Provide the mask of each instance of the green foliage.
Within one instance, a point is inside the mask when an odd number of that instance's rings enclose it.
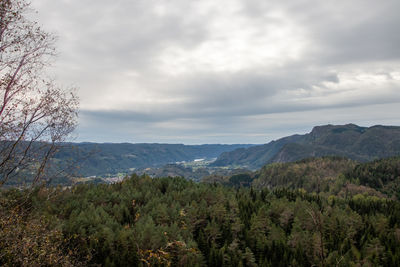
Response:
[[[357,163],[349,159],[337,157],[323,157],[321,158],[311,158],[289,163],[275,163],[266,165],[258,171],[251,174],[255,178],[251,185],[258,189],[267,188],[280,188],[301,189],[307,192],[312,193],[322,194],[327,197],[332,196],[337,196],[345,198],[349,198],[357,195],[361,195],[381,198],[386,197],[400,200],[400,157],[382,159],[367,163]]]
[[[370,187],[375,189],[385,194],[390,197],[400,199],[400,157],[394,157],[390,158],[378,160],[368,163],[363,164],[359,164],[353,169],[345,173],[345,176],[348,180],[359,183],[361,185]]]
[[[260,170],[256,174],[257,179],[253,182],[253,186],[260,188],[266,187],[270,188],[283,187],[294,189],[302,188],[309,192],[318,192],[329,191],[334,184],[338,175],[351,169],[356,165],[356,163],[348,159],[337,157],[325,157],[321,158],[311,158],[291,163],[277,163],[266,165]]]
[[[2,227],[0,235],[0,265],[14,265],[20,263],[15,247],[26,248],[26,240],[35,236],[38,254],[32,254],[45,262],[45,258],[39,258],[41,251],[45,250],[67,264],[77,265],[134,266],[350,266],[400,266],[400,205],[398,201],[360,194],[346,199],[338,196],[309,193],[305,190],[278,188],[273,190],[238,187],[225,187],[221,185],[197,183],[180,178],[168,178],[152,179],[147,176],[133,176],[120,183],[111,185],[79,185],[69,188],[42,188],[29,193],[13,190],[1,192],[1,218],[23,218],[12,221],[14,229],[37,229],[28,231],[17,230],[18,236],[9,235],[10,227]],[[25,211],[21,213],[15,212],[16,206],[20,207],[17,211]],[[44,227],[38,229],[39,221]],[[7,223],[2,219],[3,226]]]

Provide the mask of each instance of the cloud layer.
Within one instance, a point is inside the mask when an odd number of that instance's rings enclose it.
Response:
[[[33,7],[40,12],[37,18],[46,30],[56,32],[59,37],[59,57],[52,74],[64,84],[78,86],[81,99],[81,114],[77,140],[104,142],[245,143],[262,143],[287,134],[306,132],[314,125],[332,123],[357,123],[368,126],[374,124],[400,124],[397,115],[400,111],[400,34],[398,29],[400,4],[398,0],[376,1],[371,0],[337,1],[299,0],[291,1],[232,0],[228,1],[148,0],[118,0],[114,1],[96,0],[34,0]]]

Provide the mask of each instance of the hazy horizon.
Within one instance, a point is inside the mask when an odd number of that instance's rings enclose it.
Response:
[[[64,86],[76,86],[81,100],[79,124],[74,141],[83,142],[128,143],[239,144],[260,144],[292,134],[304,134],[317,125],[354,123],[361,126],[384,125],[400,125],[400,51],[399,16],[400,2],[395,0],[381,1],[366,0],[344,1],[325,1],[309,0],[287,1],[236,0],[226,1],[151,0],[85,1],[72,0],[66,1],[34,0],[31,5],[39,13],[30,15],[46,29],[60,36],[57,45],[59,56],[49,74]]]
[[[217,143],[219,142],[213,143],[185,143],[179,142],[179,141],[174,143],[172,142],[128,142],[124,141],[116,142],[106,142],[98,141],[100,142],[90,141],[78,141],[80,140],[75,141],[71,141],[71,143],[82,144],[86,143],[101,144],[154,144],[187,145],[261,145],[274,141],[278,140],[278,139],[293,135],[303,135],[311,132],[312,130],[311,128],[310,130],[303,133],[292,133],[287,135],[283,135],[279,137],[272,139],[262,143]],[[360,127],[366,127],[366,128],[375,126],[394,127],[400,127],[400,125],[389,125],[375,124],[367,126],[363,125],[359,125],[355,124],[356,125]],[[342,125],[336,124],[330,124],[328,125],[338,126],[342,126],[350,124],[354,124],[355,123],[347,123]],[[321,126],[328,126],[326,125],[316,125],[312,127]]]

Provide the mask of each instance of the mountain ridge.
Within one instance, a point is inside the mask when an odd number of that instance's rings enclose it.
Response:
[[[281,138],[262,145],[222,153],[213,164],[213,166],[240,166],[252,169],[260,168],[266,164],[276,162],[291,162],[311,157],[332,156],[336,156],[347,157],[354,160],[362,162],[370,161],[376,159],[400,155],[400,126],[390,126],[376,125],[369,127],[364,127],[353,124],[337,125],[327,124],[329,125],[315,126],[310,133],[302,135],[293,135]]]

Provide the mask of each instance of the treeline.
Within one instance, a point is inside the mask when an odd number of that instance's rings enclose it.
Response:
[[[366,163],[358,163],[352,160],[346,158],[329,156],[330,157],[310,158],[288,163],[274,163],[263,166],[260,170],[253,172],[245,172],[238,174],[229,176],[219,175],[212,175],[202,178],[205,183],[219,183],[227,186],[240,187],[253,187],[259,190],[266,188],[270,189],[285,188],[294,190],[301,189],[309,193],[314,193],[321,194],[328,198],[331,195],[339,196],[344,198],[354,196],[358,194],[373,196],[390,198],[400,200],[400,157],[396,157],[381,159]]]
[[[400,157],[394,157],[392,158],[382,159],[367,163],[359,164],[354,168],[345,173],[346,179],[354,182],[354,183],[373,188],[387,195],[387,196],[396,198],[400,201]]]
[[[356,166],[356,162],[346,158],[338,157],[322,157],[320,158],[311,158],[289,163],[274,163],[265,166],[255,173],[255,180],[253,185],[258,188],[268,187],[269,188],[277,188],[304,189],[308,192],[317,192],[315,193],[328,192],[331,194],[337,194],[337,186],[335,186],[338,182],[342,182],[342,179],[337,179],[340,175],[351,170]],[[343,187],[342,183],[339,187]]]
[[[33,191],[8,190],[1,192],[0,218],[0,266],[26,265],[89,266],[103,265],[108,266],[362,266],[400,266],[400,205],[398,201],[358,194],[352,197],[326,196],[301,190],[279,189],[274,190],[236,187],[225,187],[221,185],[196,183],[180,178],[166,178],[152,179],[147,176],[132,176],[121,183],[110,185],[80,185],[69,188],[39,188]]]

